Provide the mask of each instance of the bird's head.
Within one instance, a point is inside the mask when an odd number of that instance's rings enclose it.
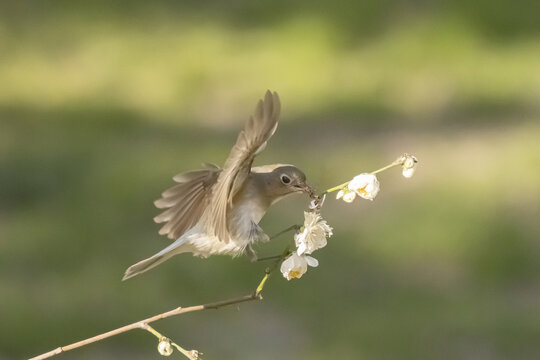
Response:
[[[277,201],[287,195],[298,193],[305,193],[312,198],[315,194],[315,190],[311,186],[306,183],[306,175],[299,169],[292,165],[277,164],[277,165],[264,166],[264,171],[266,174],[267,195],[272,198],[273,202]]]

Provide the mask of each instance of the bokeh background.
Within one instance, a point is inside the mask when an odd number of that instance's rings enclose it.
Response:
[[[381,174],[382,191],[374,202],[360,200],[350,205],[329,199],[322,213],[336,231],[327,248],[316,253],[321,265],[294,282],[274,275],[267,287],[264,301],[211,312],[191,314],[158,322],[155,327],[186,347],[200,349],[208,359],[540,359],[540,10],[537,1],[283,1],[228,1],[1,1],[0,10],[0,359],[18,359],[32,356],[180,305],[197,304],[249,293],[259,280],[265,265],[221,256],[203,260],[183,255],[128,283],[119,281],[126,267],[168,245],[151,219],[158,213],[152,203],[177,173],[198,167],[202,161],[222,164],[241,126],[267,88],[279,91],[283,105],[281,127],[257,163],[290,162],[304,169],[313,184],[322,190],[389,163],[404,151],[417,155],[421,164],[414,178],[405,180],[396,169]],[[140,330],[58,356],[65,359],[159,359],[155,339]],[[286,199],[269,212],[261,223],[270,235],[302,219],[307,200],[301,197]],[[275,255],[291,242],[290,235],[258,248],[261,255]]]

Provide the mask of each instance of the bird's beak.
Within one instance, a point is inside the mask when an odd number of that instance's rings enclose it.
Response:
[[[315,196],[316,192],[316,190],[312,187],[306,183],[301,183],[295,186],[298,190],[299,191],[308,194],[308,196],[313,197]]]

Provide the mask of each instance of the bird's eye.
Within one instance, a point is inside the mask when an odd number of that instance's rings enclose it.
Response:
[[[281,175],[281,182],[284,184],[289,184],[291,181],[290,177],[289,177],[286,175]]]

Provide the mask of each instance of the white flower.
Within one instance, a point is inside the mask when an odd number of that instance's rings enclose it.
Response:
[[[297,255],[309,254],[318,249],[325,247],[327,244],[327,237],[332,236],[332,228],[322,218],[318,212],[304,212],[305,218],[303,229],[303,231],[294,235],[295,242],[297,247]]]
[[[402,171],[402,175],[407,178],[411,178],[413,175],[415,173],[418,161],[416,157],[412,155],[406,154],[403,156]]]
[[[318,261],[314,258],[306,255],[300,256],[294,251],[282,264],[280,269],[284,277],[288,280],[296,278],[300,278],[307,270],[308,265],[312,267],[318,267]]]
[[[365,199],[372,200],[376,197],[380,189],[379,181],[375,175],[366,173],[364,173],[354,177],[348,184],[348,189],[355,192],[356,194]]]
[[[354,200],[356,196],[356,193],[347,189],[344,189],[339,191],[336,197],[336,199],[338,199],[342,198],[343,200],[344,201],[348,203],[352,203]]]
[[[170,356],[173,352],[173,348],[172,348],[170,340],[166,338],[163,338],[159,341],[158,346],[158,352],[163,356]]]

